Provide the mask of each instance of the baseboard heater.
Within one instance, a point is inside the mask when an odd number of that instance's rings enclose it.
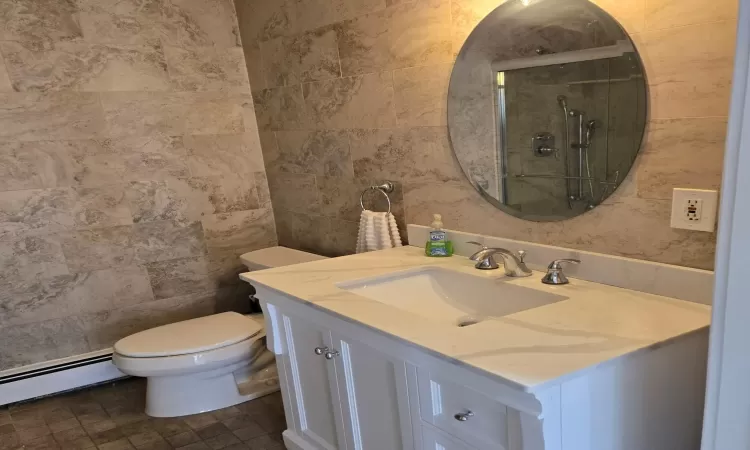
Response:
[[[127,376],[119,371],[112,362],[112,350],[107,350],[101,351],[23,367],[0,372],[0,406],[46,396],[125,377]]]

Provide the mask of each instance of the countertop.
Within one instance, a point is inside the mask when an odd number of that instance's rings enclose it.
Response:
[[[646,351],[680,336],[708,327],[711,319],[710,306],[574,279],[566,286],[550,286],[540,283],[543,273],[536,272],[530,277],[506,278],[502,270],[478,271],[466,257],[427,258],[420,247],[407,247],[348,256],[241,274],[242,279],[286,294],[292,298],[350,321],[357,322],[451,360],[496,377],[525,391],[533,392],[574,377],[601,365],[640,351]],[[489,320],[464,328],[437,324],[419,316],[341,289],[335,284],[427,266],[440,267],[566,296],[567,300]]]

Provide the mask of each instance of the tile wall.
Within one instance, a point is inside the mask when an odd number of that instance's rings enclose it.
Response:
[[[430,224],[432,212],[442,213],[448,228],[699,268],[712,269],[716,235],[670,229],[669,218],[672,187],[719,188],[736,28],[736,0],[600,0],[596,2],[621,22],[634,39],[644,59],[650,86],[651,108],[645,146],[626,182],[601,206],[583,216],[563,222],[542,224],[518,220],[491,207],[474,192],[453,158],[446,127],[446,93],[453,60],[471,30],[501,0],[236,0],[236,4],[280,240],[285,245],[335,255],[353,251],[359,211],[358,199],[362,186],[388,179],[398,182],[396,213],[402,222]]]
[[[232,0],[0,0],[0,343],[0,370],[102,349],[127,334],[154,326],[243,305],[245,297],[238,279],[239,253],[276,244],[276,234],[246,68]]]

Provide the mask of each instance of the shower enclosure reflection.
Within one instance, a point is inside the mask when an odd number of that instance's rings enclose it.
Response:
[[[506,205],[532,216],[551,214],[562,217],[572,217],[598,205],[614,190],[637,156],[640,136],[634,128],[645,118],[633,120],[639,111],[644,111],[645,94],[640,70],[631,52],[620,57],[503,71],[497,73],[498,152],[500,180],[497,197]]]

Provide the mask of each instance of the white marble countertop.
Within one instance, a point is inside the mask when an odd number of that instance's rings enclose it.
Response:
[[[478,271],[466,257],[427,258],[420,247],[403,247],[395,249],[348,256],[242,274],[241,279],[284,293],[293,298],[351,321],[357,322],[475,369],[501,378],[506,382],[527,391],[535,391],[568,379],[600,365],[639,351],[643,351],[685,334],[708,327],[711,319],[710,306],[574,279],[566,286],[549,286],[541,283],[542,273],[536,271],[532,277],[506,278],[502,270]],[[464,328],[435,323],[416,315],[341,289],[335,284],[425,266],[441,267],[566,296],[567,300],[489,320]]]

